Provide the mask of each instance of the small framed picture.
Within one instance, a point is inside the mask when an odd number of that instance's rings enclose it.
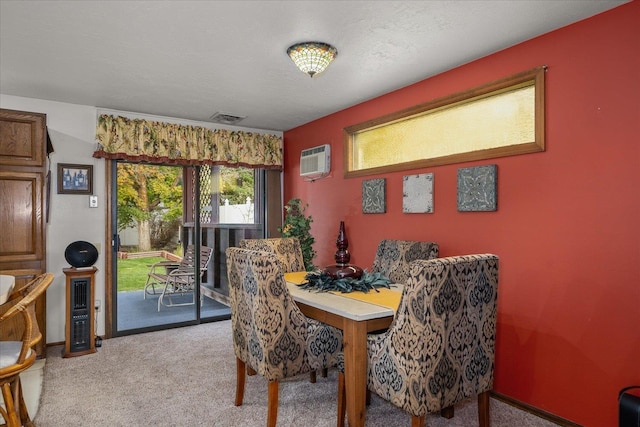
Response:
[[[58,194],[93,194],[93,165],[66,164],[58,163],[57,168],[57,172],[58,182],[57,186],[58,190]]]

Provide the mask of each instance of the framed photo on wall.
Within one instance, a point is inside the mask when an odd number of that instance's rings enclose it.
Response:
[[[93,165],[66,164],[58,163],[57,168],[57,172],[58,182],[57,186],[58,190],[58,194],[92,194],[93,180]]]

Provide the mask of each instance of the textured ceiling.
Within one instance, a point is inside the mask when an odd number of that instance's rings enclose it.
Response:
[[[619,5],[625,1],[529,0],[509,1],[106,1],[2,1],[0,5],[0,92],[4,94],[95,106],[101,108],[204,121],[217,112],[248,117],[237,126],[284,131],[415,82]],[[338,56],[326,72],[312,79],[298,70],[285,53],[290,44],[309,40],[328,42],[338,49]]]

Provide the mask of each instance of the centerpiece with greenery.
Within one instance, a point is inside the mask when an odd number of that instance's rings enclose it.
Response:
[[[335,278],[323,271],[309,272],[306,276],[307,283],[302,285],[302,289],[315,290],[322,292],[338,291],[344,293],[349,293],[354,291],[358,291],[366,293],[372,290],[379,292],[377,288],[390,288],[391,280],[379,272],[370,273],[365,270],[360,278],[351,277]]]
[[[346,277],[342,278],[335,278],[323,271],[318,270],[313,262],[316,252],[312,246],[315,240],[310,231],[313,220],[311,216],[306,216],[305,211],[309,204],[304,204],[299,198],[292,198],[285,206],[286,215],[283,226],[278,228],[283,237],[295,237],[300,241],[306,271],[310,273],[306,274],[307,283],[303,285],[303,289],[322,291],[334,291],[347,292],[358,291],[367,292],[382,287],[389,288],[391,281],[380,272],[370,273],[365,270],[361,278]]]

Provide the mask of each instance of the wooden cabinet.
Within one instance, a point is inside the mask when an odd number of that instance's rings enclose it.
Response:
[[[46,211],[45,196],[45,184],[47,168],[46,159],[46,114],[0,109],[0,231],[0,270],[7,274],[17,275],[16,288],[24,285],[32,278],[46,271],[45,215]],[[43,340],[36,348],[38,355],[43,357],[46,340],[46,294],[36,301],[36,313]],[[0,339],[13,338],[13,331],[0,331]]]

